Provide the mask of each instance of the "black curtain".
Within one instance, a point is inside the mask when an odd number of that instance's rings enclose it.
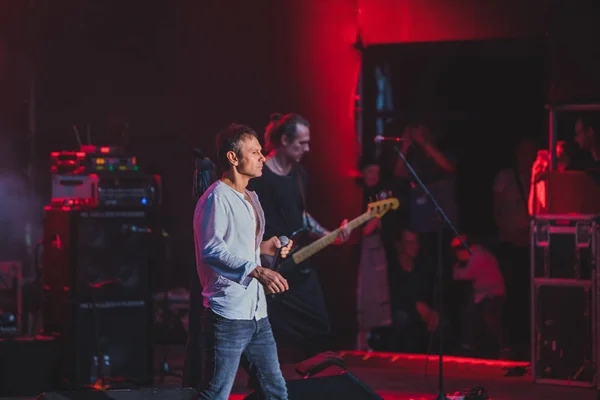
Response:
[[[386,135],[400,135],[406,123],[414,120],[426,123],[440,136],[440,146],[458,155],[456,194],[459,212],[459,225],[463,231],[480,234],[493,234],[495,229],[492,214],[492,185],[495,174],[507,162],[510,148],[518,138],[525,135],[547,138],[547,120],[544,108],[548,91],[548,44],[546,39],[501,39],[493,40],[423,43],[370,46],[363,51],[363,153],[375,153],[374,137],[377,118],[382,117],[376,108],[377,85],[375,70],[378,66],[389,65],[394,111],[385,111],[388,121]]]

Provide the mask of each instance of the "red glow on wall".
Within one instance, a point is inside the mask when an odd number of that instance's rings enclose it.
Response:
[[[356,86],[360,69],[361,55],[354,47],[359,33],[365,45],[388,43],[485,39],[535,35],[543,30],[543,0],[529,2],[497,0],[486,1],[466,0],[458,3],[441,0],[367,0],[349,1],[345,0],[311,1],[306,0],[288,8],[289,56],[290,74],[296,82],[291,85],[297,95],[297,109],[291,110],[307,116],[312,126],[312,153],[305,162],[314,176],[317,170],[319,177],[312,179],[312,185],[318,180],[320,209],[324,210],[323,221],[330,225],[343,217],[348,217],[359,212],[360,192],[354,183],[360,150],[355,128]],[[345,199],[343,203],[336,202],[341,198]]]
[[[355,2],[350,2],[343,0],[330,0],[326,1],[307,1],[295,3],[296,7],[289,9],[292,36],[290,40],[292,50],[289,54],[292,75],[296,81],[299,99],[302,108],[296,111],[308,118],[311,123],[311,154],[306,161],[314,180],[319,182],[319,201],[325,203],[319,207],[323,212],[319,216],[328,227],[333,227],[344,218],[351,218],[360,212],[361,195],[352,178],[353,173],[356,169],[360,148],[355,129],[354,116],[355,92],[361,59],[360,52],[354,48],[357,35],[357,10]],[[313,198],[317,194],[317,190],[312,190]],[[315,176],[315,171],[319,171],[319,177]]]
[[[509,38],[538,35],[543,33],[544,20],[544,0],[525,1],[511,0],[490,0],[486,1],[466,0],[455,2],[444,0],[360,0],[360,23],[366,44],[380,44],[437,41],[472,40],[498,38]]]

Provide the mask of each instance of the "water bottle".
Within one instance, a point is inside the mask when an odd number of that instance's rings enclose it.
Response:
[[[97,380],[99,376],[99,370],[98,357],[93,355],[92,359],[90,373],[90,384],[94,384]]]
[[[111,377],[111,360],[109,355],[108,354],[104,354],[106,355],[103,355],[103,365],[102,367],[103,377]]]

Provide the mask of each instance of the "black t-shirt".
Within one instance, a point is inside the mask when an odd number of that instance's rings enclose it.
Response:
[[[409,272],[401,268],[398,261],[394,260],[389,264],[388,275],[390,280],[391,292],[391,302],[393,310],[402,310],[412,315],[418,315],[416,308],[416,302],[421,301],[431,305],[431,292],[429,286],[431,286],[432,279],[423,267],[422,263],[422,259],[418,258],[415,262],[413,270]]]
[[[269,318],[278,346],[293,349],[303,354],[298,360],[288,359],[287,362],[297,362],[326,350],[330,330],[329,321],[320,284],[315,271],[310,268],[309,259],[286,275],[291,290],[269,298]],[[301,165],[295,165],[287,176],[276,175],[266,164],[261,177],[250,180],[248,189],[256,192],[265,214],[266,225],[264,239],[284,235],[291,238],[292,234],[303,227],[303,201],[302,190],[306,193],[307,173]]]
[[[249,190],[255,191],[259,198],[260,203],[264,211],[266,223],[264,237],[266,239],[276,236],[286,236],[291,237],[292,233],[302,228],[304,224],[303,219],[303,198],[300,187],[302,184],[302,189],[306,194],[307,180],[307,174],[305,169],[301,165],[297,164],[294,166],[289,174],[285,176],[277,175],[265,164],[263,168],[263,173],[261,177],[251,179],[248,186]]]
[[[421,180],[446,214],[453,224],[457,225],[458,215],[456,205],[454,187],[455,185],[454,174],[443,170],[432,157],[426,154],[422,148],[416,148],[406,156],[408,160]],[[439,219],[435,206],[414,178],[410,172],[408,181],[412,182],[409,197],[409,226],[414,230],[418,232],[436,232],[439,227]],[[451,161],[456,158],[449,152],[443,152]]]

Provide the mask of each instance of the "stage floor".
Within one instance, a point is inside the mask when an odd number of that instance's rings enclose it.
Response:
[[[590,389],[533,384],[526,363],[505,362],[451,357],[445,357],[443,365],[444,387],[446,393],[451,394],[456,391],[479,386],[484,387],[492,400],[516,399],[521,400],[596,399],[596,392]],[[411,400],[435,399],[438,388],[438,356],[410,355],[350,352],[344,355],[349,371],[373,389],[386,400]],[[524,376],[506,376],[507,371],[526,371]]]
[[[443,370],[445,392],[451,394],[456,391],[478,386],[483,386],[492,400],[551,400],[574,399],[591,400],[597,398],[594,390],[584,388],[533,384],[528,364],[523,362],[511,362],[451,357],[444,357]],[[438,386],[438,356],[396,354],[392,353],[369,353],[348,351],[340,353],[346,362],[349,371],[363,382],[374,390],[386,400],[428,400],[436,398]],[[239,371],[230,399],[241,400],[248,393],[246,373]],[[292,365],[281,365],[286,380],[299,378]],[[181,355],[174,355],[180,350],[170,350],[173,360],[172,364],[176,367],[180,366]],[[506,376],[508,371],[513,372],[523,371],[524,376]],[[170,385],[179,383],[176,378],[169,378],[163,383]]]
[[[533,384],[527,363],[497,361],[451,357],[445,357],[443,365],[444,371],[444,391],[449,394],[459,390],[479,386],[484,387],[492,400],[543,400],[576,399],[591,400],[597,398],[595,390],[573,387]],[[426,400],[435,399],[438,388],[438,356],[411,355],[388,353],[369,353],[348,351],[340,353],[346,362],[348,371],[387,400]],[[162,360],[164,356],[172,370],[176,371],[183,366],[184,348],[170,346],[157,348],[157,360]],[[248,392],[246,374],[240,369],[230,399],[241,400]],[[166,377],[162,383],[158,378],[153,386],[159,388],[180,387],[182,381],[176,377]],[[292,365],[281,365],[286,380],[299,378]],[[522,376],[506,376],[508,372],[521,372]],[[33,397],[21,397],[20,400],[33,399]],[[6,400],[15,398],[0,398]]]

